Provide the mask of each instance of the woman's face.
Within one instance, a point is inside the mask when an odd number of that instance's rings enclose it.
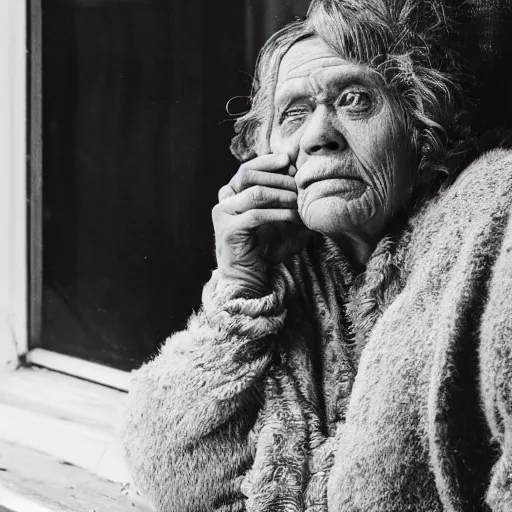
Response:
[[[298,205],[300,216],[307,227],[335,238],[341,235],[368,241],[376,241],[382,236],[384,225],[409,196],[414,177],[414,160],[410,133],[405,133],[405,116],[398,102],[377,72],[369,67],[344,60],[321,39],[317,37],[299,41],[287,52],[280,65],[274,101],[275,111],[270,140],[271,152],[276,153],[287,153],[298,169],[295,175],[298,191]]]

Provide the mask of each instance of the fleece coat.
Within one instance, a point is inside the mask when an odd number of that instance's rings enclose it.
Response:
[[[134,374],[121,441],[138,490],[161,512],[296,511],[319,512],[512,511],[512,219],[512,153],[498,149],[483,156],[468,167],[451,186],[426,203],[399,231],[386,237],[377,245],[364,274],[355,277],[339,249],[326,238],[318,237],[287,264],[274,269],[272,294],[258,299],[245,297],[243,291],[223,281],[215,271],[203,292],[203,307],[189,319],[188,328],[168,339],[158,355]]]

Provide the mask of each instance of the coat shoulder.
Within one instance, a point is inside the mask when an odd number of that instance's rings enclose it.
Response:
[[[457,178],[452,184],[427,203],[423,209],[410,221],[416,234],[425,232],[429,237],[436,233],[442,237],[449,236],[455,231],[460,232],[470,230],[478,225],[488,225],[497,214],[501,216],[512,210],[512,150],[496,149],[482,155],[471,163]]]
[[[453,199],[458,197],[462,200],[473,201],[475,206],[483,202],[491,200],[497,196],[512,196],[512,150],[500,149],[495,149],[485,153],[472,162],[459,176],[453,184],[448,190],[446,194],[447,199]]]

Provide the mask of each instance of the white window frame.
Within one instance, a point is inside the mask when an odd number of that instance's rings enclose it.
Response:
[[[24,0],[4,0],[0,5],[0,151],[0,360],[0,365],[16,366],[17,358],[27,352],[28,344],[27,315],[27,208],[26,117],[26,8]]]
[[[26,4],[24,0],[5,0],[1,3],[2,13],[0,24],[0,246],[0,350],[0,368],[17,367],[20,361],[45,367],[122,390],[127,390],[130,373],[55,353],[38,347],[41,333],[42,271],[42,149],[41,4],[41,0],[30,0],[30,48],[27,54],[28,29]],[[27,63],[30,63],[30,84],[26,81],[29,75]]]
[[[40,0],[0,0],[0,378],[9,383],[2,396],[10,395],[11,403],[0,400],[0,440],[29,448],[86,469],[114,482],[127,482],[128,474],[117,448],[116,435],[98,436],[97,432],[69,419],[63,420],[45,413],[44,402],[37,403],[37,411],[32,407],[40,391],[48,396],[52,388],[74,389],[73,401],[83,392],[83,400],[92,393],[100,404],[114,403],[120,407],[125,394],[115,390],[127,391],[130,373],[55,353],[36,347],[40,333],[42,282],[41,194],[42,190],[41,81],[41,29]],[[9,506],[17,502],[16,511],[44,510],[3,487],[0,479],[0,505]],[[52,370],[41,369],[30,389],[26,384],[24,397],[33,401],[24,409],[16,399],[18,384],[34,381],[25,368],[27,364]],[[91,455],[90,446],[111,451],[112,455],[99,463]],[[27,3],[31,6],[31,23],[27,22]],[[95,383],[80,383],[75,377]],[[27,49],[27,36],[30,29],[30,41]],[[60,402],[65,408],[65,397]]]

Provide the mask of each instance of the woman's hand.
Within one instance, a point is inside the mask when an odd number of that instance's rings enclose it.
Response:
[[[238,171],[227,185],[219,190],[219,203],[212,209],[212,218],[214,224],[218,270],[225,277],[241,284],[246,288],[258,294],[262,294],[268,291],[267,265],[280,262],[301,248],[308,231],[302,223],[297,210],[297,190],[295,181],[288,173],[290,162],[287,154],[271,154],[258,157],[241,165]]]

